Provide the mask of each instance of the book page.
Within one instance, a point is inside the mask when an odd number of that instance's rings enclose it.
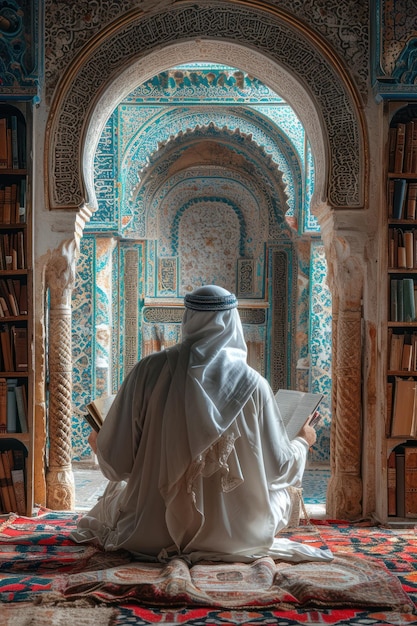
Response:
[[[115,394],[109,396],[96,398],[93,402],[94,406],[101,416],[103,421],[104,420],[115,398]]]
[[[91,427],[98,432],[99,431],[108,412],[115,398],[115,393],[109,396],[105,396],[97,398],[86,405],[87,412],[89,413],[85,416]]]
[[[304,424],[305,424],[309,417],[317,408],[324,396],[322,394],[318,394],[293,390],[279,389],[275,396],[285,426],[290,440],[295,438]]]

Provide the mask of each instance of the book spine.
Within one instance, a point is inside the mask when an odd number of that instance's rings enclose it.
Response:
[[[0,332],[0,341],[2,353],[2,357],[3,365],[5,371],[9,372],[13,371],[13,365],[11,353],[10,335],[10,331],[6,324]]]
[[[399,279],[397,282],[397,289],[398,293],[397,295],[398,315],[398,321],[403,322],[404,320],[404,284],[403,279]]]
[[[7,433],[7,382],[5,378],[0,378],[0,433]]]
[[[12,165],[13,169],[19,169],[18,141],[18,132],[17,117],[13,115],[11,117],[11,122],[12,144]]]
[[[405,139],[406,127],[405,123],[400,123],[397,125],[396,140],[395,156],[394,165],[394,171],[397,173],[403,173],[404,158],[405,144]]]
[[[387,191],[387,202],[388,214],[388,218],[392,218],[393,216],[393,208],[394,186],[394,182],[393,178],[388,180]]]
[[[390,321],[399,321],[398,316],[398,279],[391,279],[390,286],[391,293],[390,296],[390,308],[391,306],[390,315]]]
[[[411,220],[415,220],[416,216],[416,212],[417,190],[417,182],[409,182],[408,187],[407,197],[406,212],[406,218]]]
[[[414,128],[414,121],[412,120],[407,122],[405,128],[404,156],[403,169],[404,173],[412,173],[412,144]]]
[[[17,414],[20,425],[20,429],[22,433],[28,433],[27,413],[26,390],[25,385],[19,385],[14,388],[15,396],[16,396]]]
[[[398,377],[395,382],[394,403],[391,433],[391,437],[407,438],[413,436],[414,428],[415,399],[416,393],[415,389],[416,385],[416,381],[412,379],[406,379]]]
[[[13,347],[15,368],[17,372],[28,371],[28,362],[27,339],[27,327],[19,327],[13,326],[11,330],[13,338]]]
[[[385,430],[386,437],[389,437],[391,432],[392,413],[393,405],[393,385],[392,381],[387,383],[386,391],[387,411],[386,415]]]
[[[10,498],[9,490],[6,476],[5,469],[3,463],[3,457],[1,452],[0,455],[0,487],[5,510],[7,512],[12,512],[12,504]]]
[[[393,202],[392,217],[395,219],[401,219],[404,214],[404,208],[406,196],[407,184],[407,180],[400,178],[394,180]]]
[[[17,433],[17,409],[14,389],[8,387],[7,392],[7,433]]]
[[[394,449],[390,454],[388,460],[387,468],[388,488],[388,516],[396,516],[397,512],[396,503],[396,454]]]
[[[405,260],[407,269],[412,269],[414,266],[414,236],[413,231],[406,231],[404,234]]]
[[[400,369],[402,358],[402,354],[404,342],[404,334],[392,334],[390,338],[390,343],[389,366],[389,370],[394,371]]]
[[[410,322],[415,321],[416,315],[415,309],[414,292],[414,282],[412,278],[402,278],[403,296],[403,317],[401,321]]]
[[[15,495],[17,512],[20,515],[25,515],[26,511],[26,501],[25,488],[24,471],[21,469],[15,469],[11,471],[12,481],[14,491]]]
[[[413,350],[413,356],[412,369],[413,371],[417,371],[417,335],[414,331],[411,337],[411,341]],[[416,301],[416,296],[415,298],[415,303]],[[416,291],[415,289],[415,293],[416,295]]]
[[[5,451],[1,453],[6,479],[11,505],[11,511],[16,512],[17,510],[17,504],[15,494],[13,487],[13,484],[11,472],[12,468],[11,461],[11,454],[8,453],[12,451]]]
[[[405,449],[405,486],[404,490],[405,492],[404,496],[405,504],[405,517],[417,518],[417,447],[406,446]]]
[[[397,516],[402,517],[406,516],[405,515],[405,454],[404,449],[397,451],[396,456],[396,512]]]
[[[411,371],[412,369],[412,345],[410,344],[404,344],[401,359],[401,370],[406,371]]]

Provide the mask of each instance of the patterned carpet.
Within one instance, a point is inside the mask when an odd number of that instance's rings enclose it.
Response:
[[[417,537],[413,529],[399,530],[374,526],[369,522],[354,524],[332,520],[318,520],[281,534],[285,537],[321,548],[332,549],[335,561],[292,565],[263,558],[250,565],[236,563],[189,566],[177,559],[166,564],[145,564],[137,562],[127,552],[105,553],[91,545],[75,545],[68,536],[79,518],[78,513],[41,511],[37,518],[22,518],[11,516],[0,525],[0,626],[57,626],[95,624],[102,626],[145,626],[149,624],[186,624],[190,626],[212,626],[244,624],[252,626],[309,624],[372,626],[417,624]],[[57,616],[52,611],[51,606],[57,607]]]

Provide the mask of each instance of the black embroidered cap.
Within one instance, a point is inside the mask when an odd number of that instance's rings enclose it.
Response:
[[[219,311],[231,309],[237,307],[238,303],[237,299],[235,295],[220,287],[212,285],[199,288],[190,293],[185,295],[184,302],[186,308],[194,310],[205,311]]]

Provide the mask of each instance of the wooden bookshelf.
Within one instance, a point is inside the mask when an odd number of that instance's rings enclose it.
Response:
[[[386,334],[387,356],[385,369],[386,403],[384,455],[382,474],[386,478],[385,495],[379,516],[383,521],[394,524],[415,524],[417,517],[417,493],[410,481],[417,473],[417,234],[417,106],[406,103],[402,107],[396,103],[390,123],[388,149],[388,170],[386,180],[386,254],[387,310],[385,330]]]
[[[33,508],[33,443],[34,439],[32,406],[33,390],[33,379],[31,347],[33,330],[32,323],[32,258],[30,189],[31,171],[29,160],[28,140],[30,125],[30,108],[26,102],[0,103],[0,514],[6,514],[11,511],[24,515],[31,515]]]

